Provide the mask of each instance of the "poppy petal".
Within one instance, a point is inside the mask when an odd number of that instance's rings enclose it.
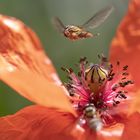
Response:
[[[61,112],[55,109],[49,109],[45,107],[34,105],[35,106],[30,106],[25,108],[18,112],[14,115],[11,115],[6,117],[0,118],[0,136],[1,140],[27,140],[46,140],[44,139],[51,140],[56,140],[54,139],[61,140],[88,140],[85,138],[87,138],[84,132],[76,127],[76,119],[71,113]]]
[[[67,92],[62,85],[58,77],[51,61],[44,52],[44,51],[41,46],[41,44],[37,37],[35,33],[23,23],[20,21],[14,18],[2,15],[0,15],[0,79],[9,85],[23,96],[34,102],[44,106],[61,108],[62,109],[67,111],[74,112],[66,96]]]
[[[98,136],[98,140],[131,140],[135,138],[135,140],[139,140],[140,136],[140,124],[139,126],[140,120],[140,114],[138,113],[134,113],[128,117],[127,121],[124,121],[123,124],[117,123],[116,125],[106,128],[105,128],[102,130],[101,131]]]
[[[130,104],[129,107],[129,111],[128,109],[129,113],[129,114],[133,114],[135,112],[139,112],[140,114],[140,90],[136,91],[135,93],[133,93],[131,101],[129,104]]]
[[[129,5],[129,9],[124,18],[119,26],[117,30],[116,36],[113,40],[111,46],[110,55],[110,59],[112,63],[116,63],[116,60],[120,61],[123,66],[126,65],[130,66],[129,67],[129,71],[132,76],[136,86],[139,87],[140,87],[140,80],[139,76],[140,66],[139,68],[140,60],[140,20],[140,1],[138,0],[131,0]]]
[[[119,123],[115,124],[115,125],[105,128],[99,132],[98,136],[98,140],[120,140],[123,132],[124,126],[123,124]]]
[[[140,114],[138,113],[134,113],[134,114],[130,116],[127,122],[125,123],[124,132],[122,135],[122,139],[120,140],[133,140],[131,139],[139,140],[140,138],[140,124],[139,126],[140,122]]]

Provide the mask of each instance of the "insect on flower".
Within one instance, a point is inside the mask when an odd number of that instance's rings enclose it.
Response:
[[[71,40],[76,40],[86,38],[94,37],[99,35],[99,33],[93,34],[85,29],[91,28],[93,29],[97,27],[103,23],[108,17],[112,12],[113,10],[113,6],[107,6],[107,7],[101,10],[94,15],[87,21],[82,25],[78,26],[80,25],[67,25],[66,27],[58,17],[56,17],[53,19],[53,23],[57,30],[61,33],[63,33],[63,35]]]
[[[108,63],[105,57],[100,56],[100,64],[91,64],[84,58],[80,59],[79,66],[79,70],[78,74],[71,69],[64,69],[67,73],[68,79],[65,84],[65,88],[62,84],[49,57],[45,53],[38,38],[34,32],[22,22],[17,19],[8,16],[0,15],[0,80],[1,80],[10,86],[20,94],[31,101],[33,101],[35,104],[24,108],[14,114],[6,116],[0,117],[0,140],[79,140],[131,140],[135,138],[135,140],[140,140],[140,93],[139,58],[140,60],[139,49],[139,22],[140,13],[139,15],[140,4],[140,0],[132,0],[129,7],[129,11],[120,26],[114,41],[113,41],[110,60]],[[131,76],[135,83],[135,84],[130,80]],[[138,29],[136,30],[130,30],[132,29]]]
[[[93,129],[91,130],[96,130],[97,131],[101,129],[103,125],[100,118],[99,117],[96,112],[96,108],[93,103],[89,103],[91,104],[87,104],[85,107],[84,112],[84,117],[88,124],[89,128]]]
[[[80,118],[78,122],[79,126],[85,128],[83,127],[87,126],[93,131],[98,131],[105,127],[109,125],[113,125],[117,122],[112,114],[120,103],[125,100],[127,99],[127,86],[133,84],[133,81],[128,78],[130,78],[128,75],[127,70],[128,66],[127,65],[123,66],[123,70],[121,71],[114,71],[113,65],[108,62],[106,58],[102,55],[98,57],[100,58],[100,64],[95,64],[89,65],[88,61],[87,61],[86,57],[80,59],[79,64],[80,72],[79,70],[78,75],[75,74],[72,68],[68,69],[66,68],[62,68],[62,70],[66,71],[68,75],[69,79],[68,82],[65,82],[64,85],[67,89],[69,91],[70,101],[71,101],[76,112],[79,114]],[[119,62],[118,61],[116,65],[119,69]],[[119,108],[118,111],[119,113]]]

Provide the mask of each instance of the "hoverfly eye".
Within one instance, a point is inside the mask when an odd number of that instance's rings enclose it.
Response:
[[[64,34],[66,37],[70,36],[70,32],[66,29],[65,31],[64,29]]]

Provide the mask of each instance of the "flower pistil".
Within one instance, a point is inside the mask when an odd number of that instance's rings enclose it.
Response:
[[[78,123],[83,127],[87,125],[92,129],[97,131],[101,129],[102,127],[114,124],[115,123],[115,119],[111,113],[114,108],[118,106],[117,105],[121,103],[121,100],[123,100],[127,98],[127,92],[126,87],[131,84],[133,84],[133,80],[129,80],[129,75],[127,71],[128,67],[127,65],[122,68],[122,71],[119,70],[120,62],[117,62],[117,64],[118,70],[114,72],[113,65],[109,63],[105,57],[103,56],[99,56],[100,60],[101,60],[100,64],[91,64],[90,66],[86,58],[86,57],[80,59],[80,70],[77,75],[74,73],[73,69],[61,68],[68,73],[69,82],[63,83],[69,92],[70,100],[73,105],[74,108],[79,115],[79,119]]]

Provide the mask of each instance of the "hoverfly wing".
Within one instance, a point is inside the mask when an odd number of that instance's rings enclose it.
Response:
[[[58,32],[63,33],[63,32],[65,28],[65,26],[64,25],[58,17],[54,17],[52,20],[52,23]]]
[[[81,26],[84,28],[95,28],[102,24],[108,17],[112,12],[114,8],[111,4],[110,6],[108,6],[100,11],[98,12],[86,22]]]

